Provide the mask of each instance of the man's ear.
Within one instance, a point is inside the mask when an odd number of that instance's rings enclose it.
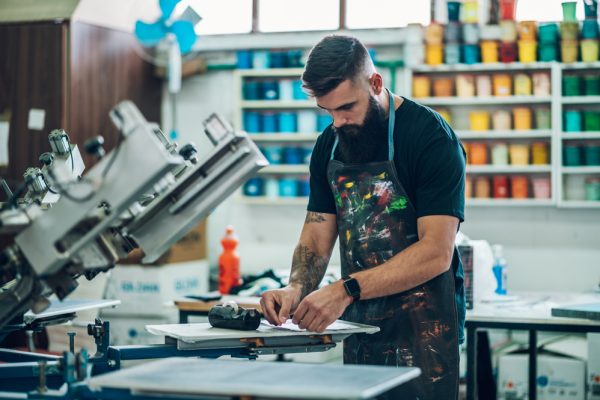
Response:
[[[375,95],[379,95],[382,92],[383,88],[383,80],[382,76],[378,72],[374,72],[369,79],[369,82],[371,90],[373,91]]]

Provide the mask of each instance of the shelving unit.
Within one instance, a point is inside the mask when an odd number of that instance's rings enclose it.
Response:
[[[499,97],[467,97],[463,98],[455,97],[429,97],[414,99],[418,102],[425,105],[454,106],[505,105],[541,104],[551,104],[552,98],[548,96],[513,96]]]
[[[600,199],[594,201],[585,199],[586,193],[585,185],[588,178],[600,178],[600,165],[565,166],[564,151],[564,146],[579,145],[583,148],[590,145],[594,141],[600,141],[600,131],[564,131],[563,113],[568,110],[594,110],[600,113],[600,95],[593,95],[567,96],[561,91],[560,96],[557,100],[558,121],[556,133],[557,163],[556,161],[558,196],[558,206],[564,208],[583,208],[600,209]],[[562,82],[564,75],[600,75],[600,62],[594,63],[578,63],[561,65],[559,82]]]

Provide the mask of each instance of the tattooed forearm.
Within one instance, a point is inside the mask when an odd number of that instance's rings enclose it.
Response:
[[[325,273],[329,259],[329,257],[323,257],[318,255],[306,246],[300,243],[295,249],[293,259],[290,279],[290,283],[296,283],[302,285],[302,290],[301,297],[303,298],[317,288]]]
[[[321,213],[313,212],[307,212],[307,214],[305,220],[305,224],[308,224],[312,222],[318,223],[326,221],[325,220],[325,219]]]

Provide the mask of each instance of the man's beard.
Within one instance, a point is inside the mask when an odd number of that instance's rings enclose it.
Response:
[[[339,128],[333,128],[339,138],[339,146],[344,162],[349,163],[363,163],[375,161],[375,157],[379,149],[386,143],[387,133],[386,119],[384,110],[374,97],[370,97],[368,109],[364,121],[362,125],[346,125]]]

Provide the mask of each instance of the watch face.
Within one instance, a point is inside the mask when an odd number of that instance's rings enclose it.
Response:
[[[357,280],[353,278],[347,280],[345,280],[344,283],[345,288],[348,294],[356,299],[360,296],[360,287]]]

